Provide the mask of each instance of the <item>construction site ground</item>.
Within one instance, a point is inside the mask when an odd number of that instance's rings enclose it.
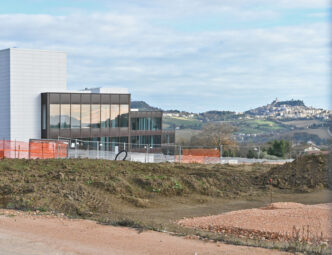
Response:
[[[55,255],[89,254],[108,255],[135,255],[158,254],[163,255],[174,254],[193,255],[208,254],[212,255],[223,254],[256,255],[273,254],[291,254],[284,252],[260,248],[230,245],[219,242],[215,242],[195,240],[183,237],[178,237],[163,233],[152,231],[145,231],[141,232],[131,228],[100,225],[93,221],[74,219],[49,215],[36,215],[14,211],[0,210],[0,248],[1,246],[0,254],[23,255],[29,254],[40,255],[44,254]]]
[[[48,237],[57,240],[45,222],[49,221],[55,232],[60,235],[66,232],[78,235],[81,239],[72,239],[72,245],[80,246],[87,242],[87,247],[111,249],[112,246],[120,248],[113,254],[149,254],[144,250],[134,250],[130,248],[130,239],[124,237],[135,233],[133,241],[141,240],[142,244],[134,244],[139,247],[149,246],[153,255],[158,248],[165,250],[165,254],[229,254],[252,254],[240,252],[252,249],[256,246],[268,248],[263,254],[279,254],[274,252],[287,250],[286,246],[282,247],[231,236],[226,237],[212,231],[190,228],[179,225],[177,221],[186,218],[215,215],[238,210],[264,207],[271,203],[269,178],[273,175],[272,202],[295,202],[305,204],[331,203],[332,194],[328,184],[327,158],[320,157],[308,157],[282,166],[254,165],[208,165],[190,164],[186,165],[163,163],[165,164],[145,164],[129,162],[115,162],[99,160],[0,160],[0,207],[6,209],[0,219],[0,232],[2,239],[14,242],[20,240],[28,245],[30,241],[48,247]],[[37,232],[29,237],[15,226],[15,221],[31,230],[36,226],[36,231],[45,228],[45,234]],[[61,220],[44,216],[32,217],[23,215],[30,212],[55,215],[61,213],[70,218]],[[101,244],[102,238],[90,246],[89,241],[83,238],[92,238],[99,234],[109,236],[110,241],[103,239],[107,244]],[[67,254],[90,254],[83,250],[69,250]],[[87,231],[75,227],[76,222],[81,222],[76,226],[85,225],[94,231]],[[140,239],[147,235],[152,239],[150,246]],[[67,245],[65,241],[59,241],[59,245],[54,248],[60,250]],[[188,248],[188,253],[178,248],[191,246],[197,248],[197,252]],[[123,246],[119,247],[112,240],[121,240],[123,238]],[[240,245],[236,251],[225,243]],[[230,251],[220,252],[223,247],[230,247]],[[160,240],[164,240],[170,246],[162,246]],[[121,247],[127,247],[127,253],[121,253]],[[124,231],[122,238],[114,234]],[[38,235],[46,237],[39,242]],[[14,213],[19,211],[25,213],[18,215]],[[289,174],[293,178],[283,178]],[[254,254],[260,254],[258,249]],[[69,228],[63,229],[66,224]],[[18,252],[9,254],[22,254]],[[0,243],[1,247],[6,244]]]

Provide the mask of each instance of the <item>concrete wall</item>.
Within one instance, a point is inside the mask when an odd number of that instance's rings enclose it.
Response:
[[[28,141],[31,138],[41,139],[41,92],[62,92],[66,90],[66,54],[62,52],[58,52],[39,50],[31,50],[14,48],[10,50],[10,140]]]
[[[0,53],[0,140],[5,139],[9,139],[10,137],[10,50],[8,49],[6,50],[1,50]]]

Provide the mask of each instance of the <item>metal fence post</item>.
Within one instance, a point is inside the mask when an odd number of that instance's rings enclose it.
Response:
[[[77,143],[78,145],[77,139],[75,139],[75,158],[77,158]]]
[[[180,144],[179,149],[179,163],[181,163],[182,153],[182,147]]]
[[[145,151],[145,164],[147,161],[147,147],[145,145],[146,150]]]
[[[219,150],[220,158],[220,164],[222,160],[222,156],[223,150],[222,152],[223,146],[224,145],[220,145],[220,150],[219,148],[220,152]]]
[[[97,145],[97,153],[96,158],[99,159],[99,143],[100,142],[96,141]]]

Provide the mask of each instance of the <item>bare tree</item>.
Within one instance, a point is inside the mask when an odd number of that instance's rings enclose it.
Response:
[[[233,149],[237,147],[237,144],[234,138],[234,137],[233,133],[237,131],[237,128],[227,123],[211,123],[204,125],[202,130],[199,134],[192,137],[191,140],[191,144],[193,145],[208,146],[214,146],[218,147],[222,145],[225,149]]]

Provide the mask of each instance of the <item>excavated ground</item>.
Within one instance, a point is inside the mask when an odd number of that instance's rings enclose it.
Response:
[[[33,210],[63,213],[70,217],[90,219],[106,224],[135,227],[142,229],[149,229],[171,231],[180,234],[190,234],[202,236],[209,239],[215,238],[180,226],[174,222],[184,217],[192,217],[203,216],[250,208],[266,206],[270,199],[270,188],[269,179],[273,178],[273,201],[287,201],[313,204],[331,202],[331,193],[328,181],[328,162],[326,156],[307,156],[281,166],[271,166],[262,164],[246,165],[222,165],[176,164],[167,163],[157,164],[148,164],[129,162],[78,159],[62,160],[0,160],[0,208],[24,210]],[[236,243],[242,243],[237,239]]]

